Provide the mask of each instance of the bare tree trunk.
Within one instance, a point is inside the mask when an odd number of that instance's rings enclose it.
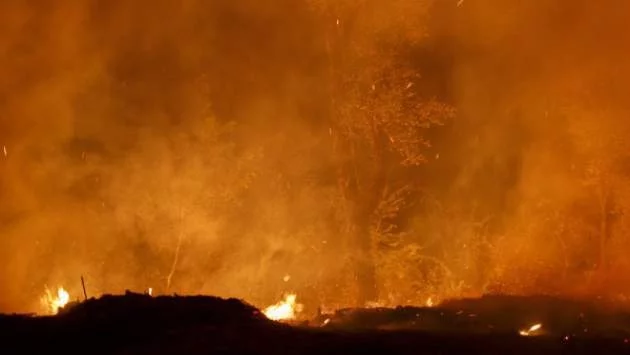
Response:
[[[355,242],[357,246],[356,274],[359,288],[358,303],[363,306],[367,303],[377,301],[379,297],[376,276],[376,250],[378,241],[374,237],[371,232],[376,210],[381,200],[386,181],[384,149],[378,129],[373,127],[372,137],[374,161],[371,162],[373,171],[362,179],[355,170],[354,174],[355,185],[354,198],[354,222]],[[360,184],[363,179],[364,184]]]
[[[166,286],[167,290],[170,290],[172,279],[176,271],[180,253],[183,236],[183,210],[184,209],[180,208],[179,219],[178,232],[177,243],[173,260],[170,271],[167,277],[167,284]]]
[[[355,273],[358,284],[358,306],[365,306],[367,303],[378,301],[378,291],[376,283],[376,278],[375,257],[372,248],[372,239],[370,233],[369,223],[361,222],[355,224],[355,241],[358,248],[356,255]]]
[[[382,189],[380,181],[376,183],[368,180],[372,177],[359,176],[364,172],[358,170],[356,148],[350,138],[344,136],[345,132],[337,131],[342,109],[341,105],[348,105],[344,100],[343,82],[347,63],[344,51],[347,47],[343,33],[343,22],[352,20],[347,18],[339,19],[335,9],[328,9],[327,18],[332,22],[326,29],[326,49],[328,60],[328,67],[330,98],[330,130],[333,154],[340,157],[338,172],[339,188],[348,212],[349,235],[353,251],[353,262],[354,276],[358,287],[357,304],[363,307],[366,303],[376,301],[378,297],[376,282],[375,257],[373,251],[373,242],[371,234],[371,228],[372,216],[378,203]],[[379,172],[382,163],[378,162]],[[370,183],[362,185],[366,180]],[[351,157],[348,162],[347,156]]]
[[[609,193],[606,185],[603,183],[599,190],[600,215],[599,238],[599,266],[600,270],[605,271],[608,265],[607,254],[607,245],[610,234],[609,218],[610,208],[610,202]]]

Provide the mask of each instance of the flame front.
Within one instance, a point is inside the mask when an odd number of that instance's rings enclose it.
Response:
[[[301,305],[296,303],[296,298],[297,298],[295,294],[288,294],[283,301],[281,301],[274,305],[267,307],[263,312],[267,318],[277,321],[295,319],[297,313],[301,311]]]
[[[47,313],[53,315],[58,313],[60,309],[64,307],[69,302],[70,298],[69,293],[62,287],[58,287],[56,295],[52,294],[49,289],[46,289],[45,294],[41,300],[42,304],[45,308]]]

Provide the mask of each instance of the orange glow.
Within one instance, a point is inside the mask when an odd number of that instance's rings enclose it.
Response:
[[[270,319],[296,318],[296,294],[308,310],[407,305],[432,308],[449,299],[483,294],[548,295],[630,302],[630,101],[627,94],[630,78],[630,1],[543,1],[322,0],[240,1],[166,1],[147,7],[148,1],[101,1],[97,11],[90,1],[59,1],[45,9],[35,1],[0,1],[0,218],[0,312],[56,313],[71,297],[63,288],[47,291],[40,308],[41,286],[89,275],[85,296],[95,297],[128,289],[152,295],[189,294],[239,298],[265,309],[284,290],[295,292],[267,310]],[[77,281],[72,298],[85,299]]]

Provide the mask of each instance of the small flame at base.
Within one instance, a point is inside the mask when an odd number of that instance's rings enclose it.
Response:
[[[70,294],[62,287],[58,287],[56,295],[52,294],[49,289],[46,288],[45,295],[41,298],[41,302],[47,313],[53,315],[58,313],[60,309],[67,305],[70,299]]]
[[[287,294],[284,300],[274,305],[268,307],[263,310],[264,315],[271,320],[277,321],[295,319],[297,313],[301,312],[302,308],[302,305],[296,303],[296,298],[297,298],[295,294]]]
[[[543,325],[539,323],[533,325],[529,328],[524,330],[520,330],[519,333],[522,336],[530,336],[537,335],[537,333],[541,330],[542,326]]]

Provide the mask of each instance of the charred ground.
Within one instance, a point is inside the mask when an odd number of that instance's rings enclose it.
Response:
[[[393,0],[159,1],[88,1],[75,2],[1,1],[0,6],[0,267],[0,312],[36,312],[45,288],[65,287],[70,295],[82,294],[77,280],[84,275],[93,296],[152,288],[158,293],[207,294],[241,298],[261,307],[275,301],[279,293],[296,292],[306,305],[325,304],[334,308],[361,306],[372,300],[392,306],[488,293],[613,296],[630,294],[630,237],[630,158],[627,84],[630,80],[627,0],[609,0],[605,6],[586,0]]]
[[[363,353],[422,354],[446,353],[487,354],[556,354],[629,353],[630,314],[622,310],[588,302],[565,300],[548,297],[523,297],[491,296],[478,299],[452,301],[433,308],[400,307],[393,309],[348,309],[290,326],[270,321],[256,308],[238,300],[199,296],[152,296],[129,293],[123,296],[105,296],[69,306],[55,317],[34,317],[26,315],[6,315],[0,317],[0,332],[5,354],[42,352],[135,354],[140,353],[164,354],[201,353],[245,354],[344,354]],[[525,337],[519,334],[519,330],[535,322],[543,324],[541,334]]]

